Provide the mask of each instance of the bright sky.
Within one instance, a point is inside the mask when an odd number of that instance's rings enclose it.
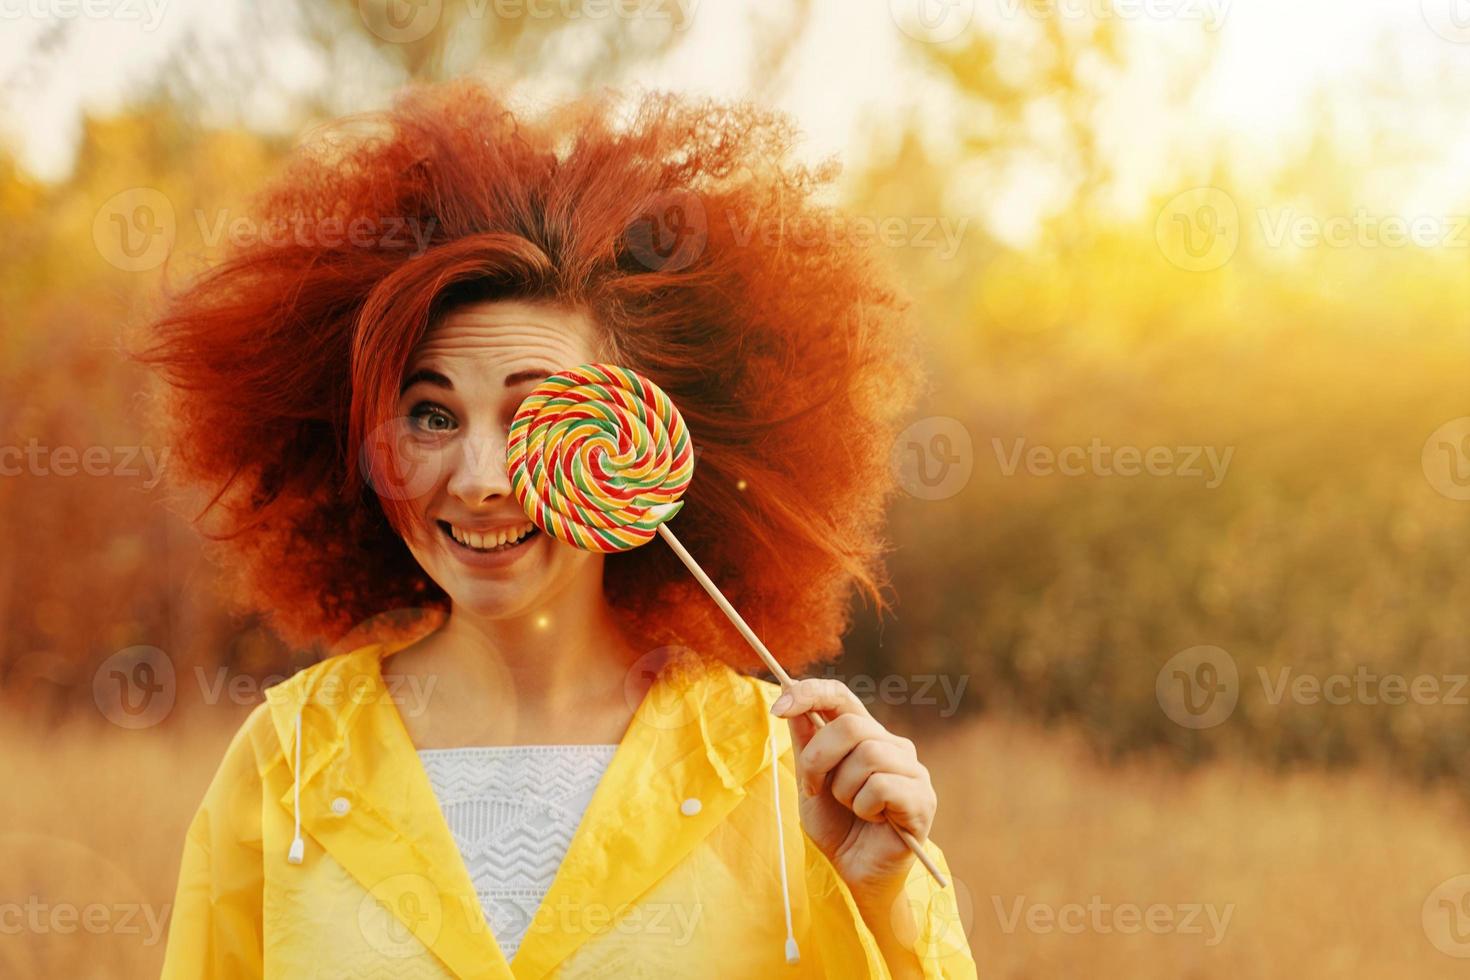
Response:
[[[1129,77],[1106,91],[1107,146],[1124,174],[1123,205],[1134,204],[1196,157],[1223,143],[1246,159],[1303,140],[1315,90],[1323,86],[1352,100],[1349,71],[1384,77],[1394,69],[1414,91],[1448,98],[1470,91],[1470,0],[1111,0],[1114,16],[1126,21],[1136,54]],[[70,168],[81,110],[116,108],[192,30],[205,50],[253,43],[238,33],[237,20],[246,0],[0,0],[0,131],[17,149],[25,166],[43,177],[59,177]],[[867,132],[897,131],[916,111],[942,121],[931,94],[910,67],[914,9],[929,13],[938,30],[991,24],[1002,32],[1025,28],[1032,0],[815,0],[815,15],[779,103],[795,114],[807,133],[811,155],[848,151]],[[666,8],[676,1],[695,10],[687,40],[663,66],[638,78],[638,83],[737,96],[747,91],[751,18],[782,0],[644,0]],[[1387,182],[1400,197],[1431,198],[1462,180],[1470,160],[1470,125],[1437,111],[1431,98],[1395,105],[1389,117],[1409,136],[1433,142],[1441,158],[1419,161],[1416,175]],[[1051,194],[1046,178],[1034,176],[991,205],[990,221],[1022,231]],[[270,45],[275,77],[303,90],[322,81],[308,50],[279,39]],[[41,86],[20,71],[20,54],[50,32],[63,32]],[[1220,47],[1195,105],[1171,107],[1173,94],[1194,77],[1211,41]],[[1067,19],[1090,17],[1104,0],[1051,0]],[[247,107],[270,126],[290,125],[274,105],[246,100]]]

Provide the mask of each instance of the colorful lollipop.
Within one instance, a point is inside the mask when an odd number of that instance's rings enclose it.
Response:
[[[592,362],[558,373],[537,386],[519,407],[510,429],[507,452],[512,491],[535,525],[560,540],[588,551],[619,552],[642,545],[658,533],[668,544],[731,621],[785,689],[794,682],[665,524],[683,507],[681,498],[692,480],[694,445],[677,407],[656,384],[629,368]],[[942,887],[948,886],[946,878],[913,835],[890,820],[890,824]],[[806,716],[820,729],[826,721],[813,711]]]
[[[606,552],[625,551],[648,542],[660,525],[683,507],[679,500],[693,478],[693,445],[680,414],[662,389],[627,368],[604,364],[586,364],[549,377],[521,403],[510,429],[507,453],[513,492],[528,516],[546,532],[564,542],[586,550]]]

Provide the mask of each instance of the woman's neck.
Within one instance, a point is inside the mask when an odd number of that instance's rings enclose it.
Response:
[[[420,690],[431,692],[409,718],[409,705],[398,705],[417,748],[483,745],[608,743],[620,741],[641,694],[627,672],[640,653],[625,638],[602,592],[600,575],[580,577],[547,603],[516,617],[487,618],[454,606],[440,629],[383,661],[383,676],[417,677]]]

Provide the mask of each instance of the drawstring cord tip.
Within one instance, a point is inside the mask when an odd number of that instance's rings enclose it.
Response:
[[[293,838],[287,856],[288,864],[299,865],[304,861],[304,841],[301,834],[300,805],[302,718],[302,709],[298,708],[295,718],[294,750],[295,762],[293,773]]]
[[[794,965],[799,963],[800,959],[798,947],[795,938],[787,938],[785,946],[785,957],[788,964]]]

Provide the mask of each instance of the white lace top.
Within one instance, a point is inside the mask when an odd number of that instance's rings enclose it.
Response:
[[[507,960],[513,959],[538,907],[550,886],[591,798],[618,745],[538,745],[425,749],[418,753],[475,887],[484,915]]]

